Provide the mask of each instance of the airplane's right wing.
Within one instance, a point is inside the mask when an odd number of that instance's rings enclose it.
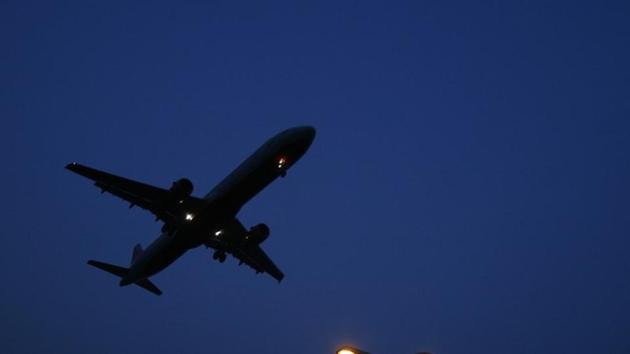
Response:
[[[153,213],[157,218],[167,222],[175,222],[181,218],[181,211],[179,205],[171,201],[170,194],[168,190],[146,184],[118,176],[86,166],[75,163],[71,163],[66,166],[67,169],[78,174],[94,181],[94,184],[104,192],[108,192],[128,202],[132,205],[136,205]],[[190,196],[185,199],[185,204],[194,208],[200,206],[205,203],[197,198]]]
[[[243,247],[231,252],[235,257],[258,272],[265,272],[267,273],[280,282],[284,277],[284,275],[261,248],[257,245],[248,245],[250,246]]]

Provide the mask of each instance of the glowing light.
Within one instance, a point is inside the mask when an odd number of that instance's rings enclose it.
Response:
[[[284,157],[280,157],[282,158],[279,158],[277,166],[278,168],[282,168],[286,163],[286,159]]]
[[[194,214],[190,213],[186,213],[185,216],[185,220],[188,221],[192,221],[194,218]]]
[[[336,351],[336,354],[369,354],[369,353],[360,349],[354,347],[348,346],[343,346]]]
[[[215,236],[220,236],[223,232],[223,230],[219,230],[214,233]]]
[[[355,354],[355,352],[351,350],[347,349],[342,349],[338,351],[337,354]]]

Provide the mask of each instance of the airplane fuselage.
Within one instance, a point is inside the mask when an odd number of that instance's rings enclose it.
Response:
[[[283,131],[270,139],[265,143],[208,193],[204,198],[205,204],[189,207],[182,200],[180,209],[181,220],[173,225],[166,225],[158,238],[146,248],[132,264],[127,274],[120,280],[120,285],[132,284],[156,274],[178,259],[188,250],[203,245],[215,248],[219,252],[225,252],[246,242],[243,232],[222,232],[231,228],[243,228],[236,220],[237,214],[243,205],[278,177],[285,175],[288,169],[304,155],[314,139],[315,131],[312,127],[298,127]]]

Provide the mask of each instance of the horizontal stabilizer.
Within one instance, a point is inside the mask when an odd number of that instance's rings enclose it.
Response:
[[[148,291],[157,295],[161,295],[162,291],[150,281],[148,279],[144,279],[142,280],[135,283],[135,284],[143,288]]]
[[[93,260],[89,260],[87,263],[90,265],[110,273],[115,275],[121,278],[125,277],[130,269],[106,263]],[[144,279],[133,283],[152,293],[160,296],[163,292],[147,279]]]
[[[87,263],[95,267],[115,275],[122,278],[123,277],[128,273],[128,269],[123,267],[118,266],[93,260],[89,260]]]

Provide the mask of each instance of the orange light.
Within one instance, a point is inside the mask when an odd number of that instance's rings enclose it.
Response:
[[[337,354],[355,354],[355,352],[351,350],[347,349],[342,349],[338,351]]]
[[[363,350],[350,346],[343,346],[337,350],[336,353],[337,354],[369,354],[369,353]]]

